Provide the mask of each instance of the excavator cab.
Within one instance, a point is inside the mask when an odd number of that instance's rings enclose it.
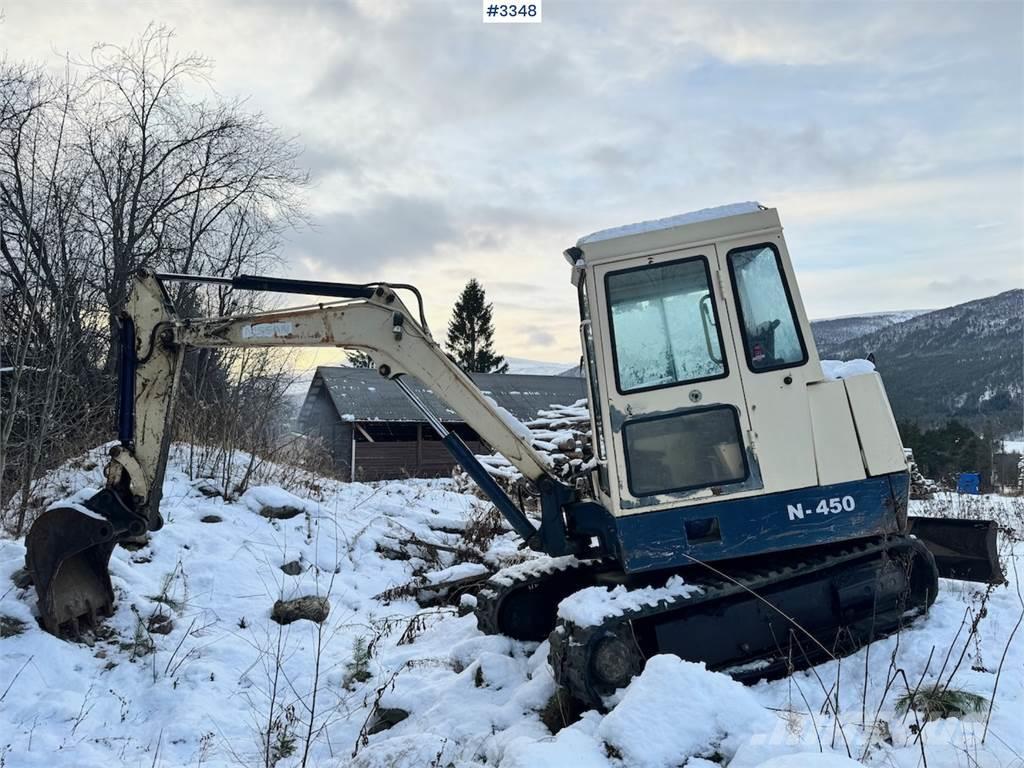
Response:
[[[824,375],[776,210],[752,201],[590,234],[565,252],[579,296],[583,350],[590,397],[596,466],[592,479],[594,496],[613,519],[615,554],[629,573],[763,554],[906,532],[909,483],[904,449],[878,372],[832,380]],[[969,535],[972,561],[997,562],[988,542]]]

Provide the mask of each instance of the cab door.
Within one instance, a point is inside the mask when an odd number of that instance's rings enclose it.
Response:
[[[611,441],[609,468],[620,515],[752,490],[760,487],[760,472],[749,445],[750,425],[740,373],[734,357],[735,340],[717,274],[719,265],[715,246],[707,246],[635,258],[595,267],[594,276],[602,341],[606,415]]]
[[[770,239],[745,237],[719,243],[722,280],[734,298],[729,302],[730,322],[734,330],[736,368],[741,377],[751,424],[755,451],[759,457],[765,491],[775,492],[815,486],[818,482],[814,440],[807,388],[808,383],[822,380],[821,369],[783,239],[780,233]]]

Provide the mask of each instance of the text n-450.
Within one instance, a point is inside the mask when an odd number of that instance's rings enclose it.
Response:
[[[821,498],[817,503],[811,502],[806,506],[801,502],[794,505],[787,505],[787,512],[790,521],[801,520],[808,516],[838,514],[842,512],[853,512],[856,507],[856,501],[852,496],[847,495],[840,497]]]

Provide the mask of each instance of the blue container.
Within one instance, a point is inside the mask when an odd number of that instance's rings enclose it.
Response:
[[[980,473],[961,473],[958,477],[958,481],[957,492],[963,494],[972,494],[976,495],[980,493]]]

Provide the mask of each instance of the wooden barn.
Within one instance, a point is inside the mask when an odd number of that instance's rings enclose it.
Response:
[[[374,369],[322,366],[317,369],[300,411],[298,423],[301,433],[324,441],[340,474],[355,480],[374,480],[410,477],[436,477],[449,475],[455,464],[435,433],[394,383],[384,379]],[[585,397],[584,381],[579,377],[505,374],[473,374],[472,378],[482,391],[522,421],[533,420],[539,411],[554,405],[569,405]],[[477,453],[490,452],[477,435],[457,414],[417,380],[411,378],[412,389],[449,430],[456,433]]]

